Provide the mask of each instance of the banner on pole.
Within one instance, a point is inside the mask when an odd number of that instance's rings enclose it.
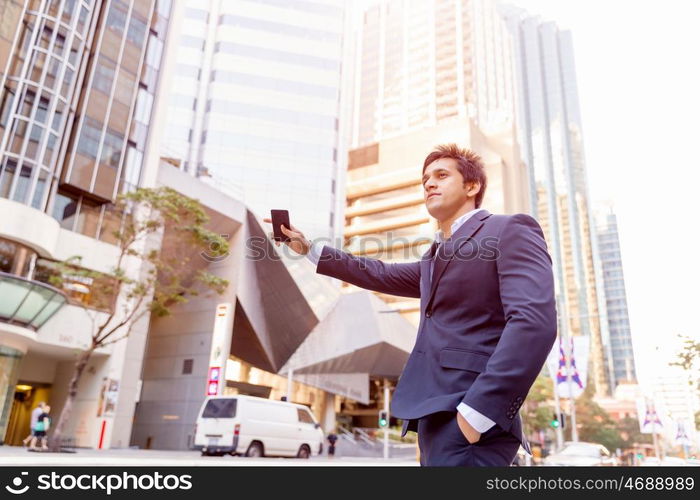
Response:
[[[560,337],[558,342],[555,343],[547,359],[547,365],[550,375],[554,381],[558,396],[564,398],[577,398],[583,393],[586,387],[587,377],[587,371],[589,355],[589,336],[578,336],[570,339],[568,349],[566,349]],[[568,374],[570,375],[570,383],[567,374],[567,357],[571,355]]]
[[[637,398],[637,410],[640,426],[640,432],[645,434],[660,433],[663,431],[664,427],[661,417],[663,413],[656,402],[650,398]]]
[[[695,433],[694,424],[690,421],[686,421],[679,419],[674,421],[676,427],[675,438],[675,444],[685,446],[689,446],[693,444],[693,442],[690,436],[690,433]]]

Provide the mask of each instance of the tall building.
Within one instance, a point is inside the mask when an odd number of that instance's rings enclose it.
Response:
[[[613,389],[621,382],[630,383],[637,383],[635,363],[627,304],[626,291],[616,214],[610,209],[604,213],[599,213],[596,231],[604,286],[610,346],[607,365],[609,365],[611,385]]]
[[[517,149],[515,132],[512,57],[508,30],[489,0],[439,0],[424,2],[405,0],[389,0],[369,5],[355,22],[356,28],[352,36],[353,52],[352,124],[349,133],[350,149],[346,181],[345,242],[351,252],[396,261],[417,259],[433,239],[437,226],[425,208],[421,183],[422,161],[437,144],[451,142],[473,149],[484,158],[489,182],[483,207],[495,212],[515,213],[528,210],[527,177]],[[417,325],[418,302],[384,295],[383,299]]]
[[[530,212],[536,216],[544,231],[553,261],[560,326],[559,331],[569,335],[590,335],[590,358],[589,383],[594,383],[596,395],[602,397],[611,395],[611,387],[604,353],[608,346],[607,324],[602,292],[602,280],[598,266],[596,236],[589,205],[581,121],[571,33],[560,29],[554,24],[529,15],[520,9],[500,7],[513,36],[518,130],[518,142],[529,173]]]
[[[63,406],[76,354],[91,340],[91,324],[82,306],[99,321],[109,313],[93,302],[92,291],[96,280],[65,277],[62,290],[49,285],[56,262],[80,254],[84,268],[107,274],[113,270],[118,253],[113,232],[121,222],[111,203],[120,192],[140,184],[145,165],[143,159],[150,136],[151,107],[158,82],[163,44],[169,24],[170,0],[0,0],[0,227],[0,440],[13,445],[26,435],[29,412],[38,401],[50,401],[57,415]],[[78,445],[128,446],[147,325],[139,324],[120,346],[96,351],[81,385],[70,426]],[[100,405],[100,388],[114,379],[110,411]],[[110,414],[103,423],[96,417]]]
[[[0,155],[0,196],[52,214],[63,227],[93,237],[110,240],[116,217],[108,209],[108,203],[129,184],[138,185],[147,138],[153,94],[157,81],[164,34],[167,27],[170,2],[162,0],[155,11],[155,1],[138,2],[117,0],[96,2],[65,0],[20,2],[5,0],[3,6],[2,61],[2,98],[0,116]]]
[[[365,11],[354,36],[355,75],[351,137],[351,147],[355,148],[457,118],[463,122],[470,119],[484,132],[512,127],[514,102],[511,46],[507,30],[490,0],[443,0],[425,1],[391,0],[373,5]]]
[[[344,168],[344,144],[341,138],[341,79],[344,74],[342,64],[345,48],[343,38],[348,6],[345,0],[286,1],[278,0],[189,0],[176,3],[183,16],[181,35],[172,41],[177,44],[175,73],[170,91],[167,125],[162,145],[162,156],[170,158],[182,168],[240,199],[260,216],[267,214],[272,207],[289,209],[292,223],[304,229],[306,236],[332,238],[338,233],[338,206],[341,201],[338,172]]]

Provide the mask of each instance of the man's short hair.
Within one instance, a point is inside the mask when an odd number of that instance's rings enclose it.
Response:
[[[481,187],[475,198],[475,207],[480,208],[487,185],[487,179],[484,166],[481,157],[472,151],[465,148],[461,148],[457,145],[453,143],[437,145],[434,150],[426,157],[423,167],[423,173],[430,164],[439,159],[444,158],[451,158],[457,160],[457,168],[462,175],[465,184],[478,182]]]

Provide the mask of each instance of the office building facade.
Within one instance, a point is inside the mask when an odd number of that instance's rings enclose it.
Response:
[[[610,371],[611,388],[615,388],[619,383],[637,383],[635,363],[628,309],[622,259],[616,214],[610,209],[598,214],[596,231],[603,278],[610,343],[609,355],[606,357]]]
[[[375,4],[365,11],[353,36],[354,60],[355,69],[350,144],[353,149],[388,138],[435,125],[444,121],[469,119],[484,132],[501,131],[513,126],[514,93],[511,49],[508,32],[490,0],[439,0],[424,2],[394,0]]]
[[[589,383],[594,384],[596,394],[601,397],[612,395],[609,374],[605,361],[609,342],[602,279],[600,272],[595,227],[592,221],[587,183],[581,119],[578,98],[572,38],[570,32],[561,30],[552,22],[544,22],[519,9],[503,7],[501,11],[513,36],[518,140],[529,173],[530,211],[539,221],[544,231],[553,260],[560,330],[563,337],[582,335],[590,336],[590,356]]]
[[[190,0],[177,3],[183,17],[180,34],[173,42],[177,45],[174,55],[176,62],[168,107],[167,125],[162,143],[162,156],[171,158],[185,170],[237,198],[263,217],[272,208],[285,208],[290,211],[291,221],[312,238],[332,238],[339,232],[337,207],[342,202],[338,174],[344,167],[345,157],[342,124],[341,82],[345,73],[342,63],[346,48],[343,37],[350,3],[343,0],[288,1],[274,0]]]
[[[56,416],[63,406],[76,355],[91,340],[91,315],[98,322],[110,313],[92,302],[92,280],[66,277],[61,290],[49,285],[55,262],[81,255],[81,267],[110,274],[119,254],[113,233],[121,221],[112,204],[118,194],[140,184],[148,140],[152,102],[158,83],[163,44],[169,24],[171,2],[162,0],[32,0],[28,1],[4,0],[0,2],[0,247],[0,346],[3,377],[0,381],[0,440],[15,445],[27,434],[29,413],[39,401],[51,402]],[[147,325],[139,324],[126,342],[96,351],[81,383],[69,430],[77,446],[128,446]],[[99,392],[113,388],[109,406]]]

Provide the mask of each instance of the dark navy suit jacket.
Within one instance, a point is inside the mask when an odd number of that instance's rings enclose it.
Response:
[[[385,263],[375,259],[357,257],[328,246],[324,247],[316,272],[348,282],[363,288],[393,295],[420,298],[421,315],[416,342],[397,385],[391,404],[391,414],[405,420],[403,432],[416,429],[417,419],[439,411],[454,411],[459,403],[463,402],[515,436],[529,453],[531,449],[524,436],[519,411],[556,338],[557,322],[552,265],[542,230],[535,219],[526,214],[497,215],[481,210],[468,219],[453,235],[439,246],[435,242],[419,261],[408,263]],[[432,280],[429,274],[432,258],[435,258]]]

